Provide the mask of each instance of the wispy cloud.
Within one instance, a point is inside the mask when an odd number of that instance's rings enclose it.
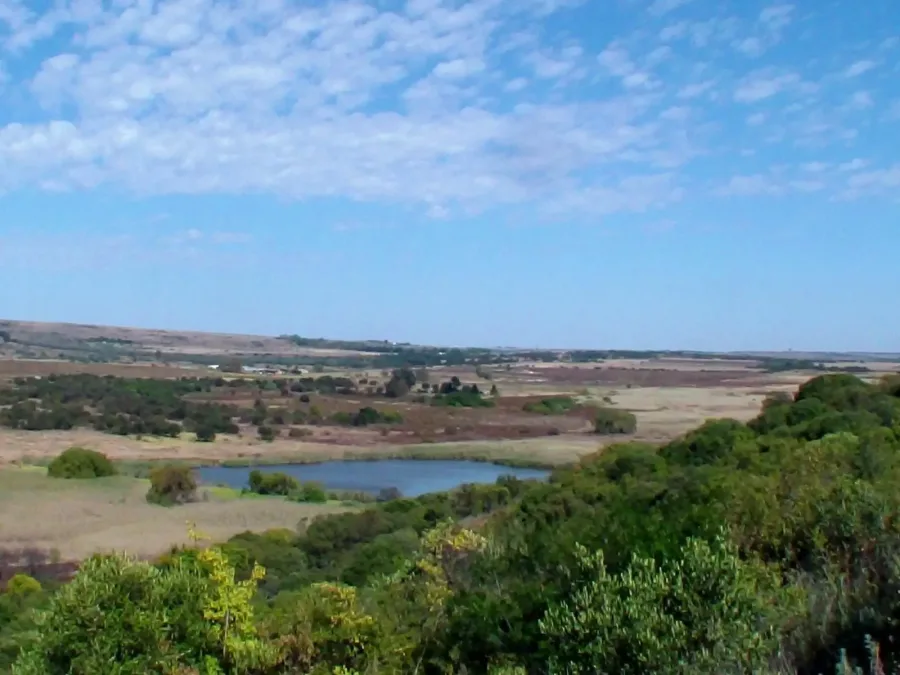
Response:
[[[740,82],[734,92],[734,99],[739,102],[746,103],[752,103],[767,99],[783,92],[793,90],[800,87],[802,83],[800,76],[795,73],[777,73],[767,70],[751,73]]]
[[[656,16],[662,16],[692,2],[694,0],[654,0],[650,5],[648,10],[651,15]]]
[[[857,77],[871,70],[877,66],[877,63],[871,60],[864,59],[855,62],[850,65],[844,70],[843,75],[848,78],[852,78]]]

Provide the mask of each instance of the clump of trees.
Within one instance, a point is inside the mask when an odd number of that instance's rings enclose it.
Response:
[[[150,481],[151,485],[146,496],[148,502],[164,506],[172,506],[196,501],[197,495],[197,483],[192,469],[188,466],[173,464],[168,464],[153,469],[150,473]]]
[[[342,412],[334,413],[331,417],[331,421],[339,425],[352,426],[364,426],[380,424],[398,424],[403,422],[403,417],[398,411],[388,410],[379,410],[372,407],[366,406],[354,413]]]
[[[453,376],[451,379],[440,384],[436,393],[431,400],[432,405],[438,406],[475,408],[480,407],[493,407],[496,403],[492,400],[484,397],[483,393],[476,384],[463,384],[457,376]]]
[[[55,478],[76,479],[88,479],[112,476],[117,474],[116,468],[106,455],[89,449],[78,447],[71,447],[61,453],[51,461],[48,467],[48,475]]]
[[[598,434],[632,434],[636,432],[637,426],[637,420],[634,414],[626,411],[603,407],[598,409],[594,417],[594,431]]]

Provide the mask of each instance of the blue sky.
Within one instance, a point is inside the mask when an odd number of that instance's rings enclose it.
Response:
[[[8,318],[455,344],[619,348],[900,350],[900,4],[894,0],[776,2],[691,0],[167,0],[0,0],[0,316]]]

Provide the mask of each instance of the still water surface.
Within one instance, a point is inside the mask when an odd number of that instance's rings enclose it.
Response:
[[[332,461],[313,464],[290,464],[255,467],[264,472],[283,472],[303,481],[315,481],[323,484],[327,489],[358,491],[377,493],[382,489],[396,487],[404,496],[411,497],[431,492],[450,490],[466,483],[493,483],[502,475],[512,475],[522,479],[544,479],[550,474],[547,470],[510,467],[491,463],[461,460],[404,460],[392,459],[367,461]],[[215,466],[196,469],[199,482],[210,484],[223,484],[237,488],[247,487],[250,467],[223,467]]]

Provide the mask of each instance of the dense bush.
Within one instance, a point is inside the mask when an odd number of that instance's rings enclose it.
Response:
[[[213,442],[216,437],[216,432],[210,427],[206,426],[202,426],[197,429],[195,433],[197,442]]]
[[[84,479],[112,476],[117,473],[114,465],[104,454],[91,450],[77,447],[73,447],[64,451],[50,462],[48,466],[48,475],[55,478]]]
[[[493,400],[484,398],[480,392],[465,391],[461,390],[443,394],[438,394],[433,397],[431,403],[436,406],[477,408],[478,407],[494,407],[495,403]]]
[[[523,409],[526,412],[547,415],[556,415],[563,414],[571,410],[577,405],[575,400],[571,397],[557,397],[545,398],[536,402],[532,401],[524,404]]]
[[[301,483],[296,490],[292,492],[291,497],[294,501],[310,503],[325,503],[328,499],[328,495],[321,483],[311,481]]]
[[[635,416],[630,412],[608,408],[599,408],[594,417],[594,432],[600,434],[630,434],[635,433],[637,426],[637,421]]]
[[[259,470],[252,470],[249,474],[248,481],[250,490],[255,493],[265,495],[279,495],[286,496],[297,490],[299,486],[299,482],[293,477],[282,472],[262,472]]]
[[[334,413],[330,419],[333,423],[345,426],[365,426],[377,424],[395,424],[402,423],[403,417],[398,411],[388,410],[381,411],[372,407],[367,406],[359,409],[356,413],[340,412]]]
[[[190,467],[181,465],[165,465],[153,469],[150,473],[150,479],[151,485],[146,496],[148,502],[165,506],[171,506],[195,501],[197,486],[193,471]]]

